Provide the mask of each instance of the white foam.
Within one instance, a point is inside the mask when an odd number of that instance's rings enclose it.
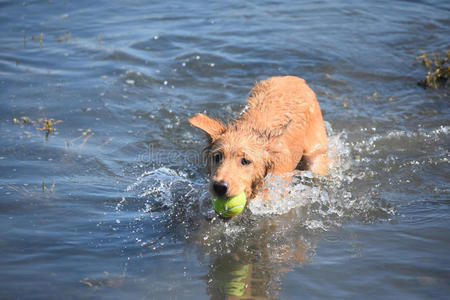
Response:
[[[319,229],[326,230],[331,226],[339,226],[345,217],[353,202],[351,202],[352,194],[350,190],[346,190],[351,182],[360,175],[347,172],[351,167],[350,151],[349,146],[345,144],[346,133],[329,136],[329,155],[331,163],[329,174],[324,177],[320,177],[313,174],[309,171],[295,171],[291,173],[292,179],[289,183],[279,176],[270,175],[266,178],[265,195],[259,195],[253,200],[249,202],[248,207],[253,214],[261,216],[270,215],[283,215],[292,210],[299,210],[304,212],[301,214],[302,220],[298,220],[300,224],[312,230]],[[332,133],[330,126],[327,132]]]

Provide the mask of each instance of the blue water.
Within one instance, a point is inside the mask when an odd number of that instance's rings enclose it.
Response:
[[[0,298],[5,299],[321,299],[335,298],[356,299],[446,299],[450,292],[450,265],[449,136],[450,116],[448,88],[426,90],[417,85],[427,72],[417,57],[424,53],[444,53],[449,50],[450,6],[447,1],[299,1],[158,1],[0,1],[0,252]],[[294,178],[288,198],[274,197],[272,203],[251,202],[243,216],[225,223],[214,217],[207,190],[207,175],[201,160],[205,137],[186,120],[198,111],[226,121],[239,114],[250,89],[257,80],[288,74],[304,77],[317,94],[326,120],[335,164],[329,176],[316,179],[306,172]],[[277,178],[269,178],[270,189],[277,195]]]

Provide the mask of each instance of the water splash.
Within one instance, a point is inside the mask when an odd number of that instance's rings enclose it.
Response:
[[[143,199],[151,199],[154,201],[146,201],[146,211],[151,210],[153,204],[157,204],[161,206],[168,207],[173,206],[174,194],[178,185],[185,185],[191,188],[189,192],[193,191],[193,183],[187,179],[187,174],[181,171],[177,172],[174,170],[164,167],[149,171],[146,171],[137,178],[135,183],[129,185],[126,189],[127,192],[132,192],[136,193],[138,198]]]
[[[364,172],[356,172],[352,168],[351,150],[346,142],[347,138],[345,132],[337,135],[331,135],[329,139],[329,156],[332,163],[328,175],[324,177],[317,176],[308,171],[296,171],[290,174],[292,180],[287,183],[282,177],[270,175],[266,180],[266,198],[258,197],[247,205],[252,213],[263,217],[269,215],[283,215],[292,210],[296,210],[300,218],[294,221],[310,230],[327,230],[341,226],[348,220],[356,218],[366,221],[374,220],[370,216],[383,216],[388,220],[394,213],[393,208],[386,204],[381,205],[370,195],[363,195],[352,189],[352,183],[364,177]]]
[[[206,182],[201,180],[196,181],[188,177],[187,173],[181,170],[175,170],[164,167],[160,167],[150,171],[146,171],[137,178],[135,182],[129,185],[125,190],[130,195],[121,201],[116,209],[122,211],[134,211],[140,216],[134,220],[138,220],[129,226],[135,228],[140,227],[150,229],[149,234],[141,234],[138,241],[142,241],[142,246],[151,246],[155,249],[154,244],[159,244],[155,240],[163,239],[167,240],[189,239],[192,232],[198,225],[202,221],[206,221],[214,217],[214,212],[211,205],[208,191],[206,187]],[[146,230],[133,230],[143,232]]]
[[[355,218],[365,221],[371,221],[381,216],[389,219],[394,212],[391,206],[385,204],[381,205],[373,199],[372,195],[363,195],[356,193],[352,188],[353,181],[363,178],[365,173],[355,173],[352,169],[351,149],[346,141],[346,133],[332,135],[332,131],[329,126],[329,153],[332,163],[329,175],[325,177],[318,177],[307,171],[296,171],[292,173],[292,180],[288,183],[280,177],[269,175],[266,179],[266,186],[270,201],[264,200],[261,196],[249,201],[246,211],[243,215],[236,219],[263,218],[269,216],[282,216],[294,210],[296,215],[295,224],[309,230],[320,230],[324,231],[341,226],[348,220]],[[212,207],[206,181],[196,181],[188,177],[187,173],[181,170],[176,171],[165,167],[161,167],[141,174],[126,190],[131,195],[130,199],[137,197],[143,207],[140,208],[141,212],[149,213],[153,221],[165,223],[164,229],[176,228],[174,232],[180,233],[187,238],[196,234],[194,228],[198,228],[207,223],[211,226],[224,223],[217,219]],[[245,221],[233,220],[225,225],[214,228],[215,232],[219,231],[228,236],[238,236],[241,231],[240,226],[246,226]],[[125,202],[132,203],[128,200],[119,202],[119,209],[124,209]]]

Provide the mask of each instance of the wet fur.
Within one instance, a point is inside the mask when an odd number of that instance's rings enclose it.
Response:
[[[247,100],[247,109],[236,119],[226,125],[220,121],[210,118],[203,114],[197,114],[189,120],[191,124],[203,130],[208,138],[208,144],[204,151],[207,164],[211,179],[211,192],[214,193],[212,186],[213,181],[226,181],[229,187],[225,196],[230,197],[245,191],[247,198],[251,199],[260,191],[264,183],[264,179],[268,173],[282,175],[293,171],[298,166],[324,176],[328,170],[327,146],[328,142],[320,108],[314,93],[307,85],[303,79],[293,76],[283,77],[273,77],[256,84]]]

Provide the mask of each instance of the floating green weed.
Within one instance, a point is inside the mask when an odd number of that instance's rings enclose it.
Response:
[[[427,69],[427,74],[424,79],[417,83],[424,88],[434,88],[447,87],[449,86],[450,70],[449,59],[450,61],[450,49],[443,56],[438,53],[427,53],[423,52],[417,59],[422,61],[422,63]]]
[[[39,119],[36,121],[26,116],[23,116],[19,118],[13,118],[13,123],[16,124],[20,125],[24,128],[27,124],[33,126],[36,130],[44,132],[46,140],[47,140],[50,134],[56,132],[56,127],[54,126],[61,123],[64,122],[60,120],[56,120],[52,118],[48,119],[44,118]],[[31,137],[32,135],[29,131],[25,131],[25,133],[27,137]]]

